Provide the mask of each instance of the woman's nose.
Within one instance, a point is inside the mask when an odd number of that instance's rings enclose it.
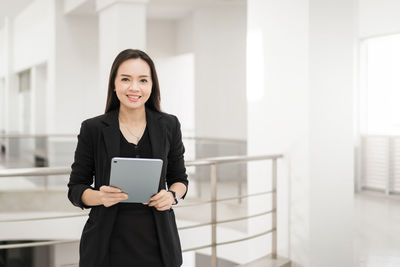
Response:
[[[139,89],[139,85],[138,82],[134,81],[132,81],[132,83],[130,85],[129,89],[136,91],[140,90]]]

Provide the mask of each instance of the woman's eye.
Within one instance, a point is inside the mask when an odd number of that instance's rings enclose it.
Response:
[[[147,83],[148,82],[147,79],[146,79],[139,80],[143,83]]]
[[[122,81],[129,81],[129,79],[127,78],[122,78]]]

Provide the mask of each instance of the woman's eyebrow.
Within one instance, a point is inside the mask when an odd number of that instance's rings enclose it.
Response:
[[[133,77],[131,75],[125,74],[120,74],[120,76]],[[139,77],[151,77],[148,75],[139,75]]]

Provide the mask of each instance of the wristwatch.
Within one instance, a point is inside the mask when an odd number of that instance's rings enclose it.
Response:
[[[170,192],[171,192],[174,198],[175,202],[176,203],[171,204],[174,205],[178,204],[178,201],[177,196],[175,191],[169,190],[167,191]]]

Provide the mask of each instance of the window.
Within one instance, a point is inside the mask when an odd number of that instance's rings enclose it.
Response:
[[[361,134],[367,134],[390,135],[400,135],[400,41],[400,34],[387,36],[372,38],[363,42],[361,50],[361,96],[362,100],[360,104],[362,109],[361,126]]]

